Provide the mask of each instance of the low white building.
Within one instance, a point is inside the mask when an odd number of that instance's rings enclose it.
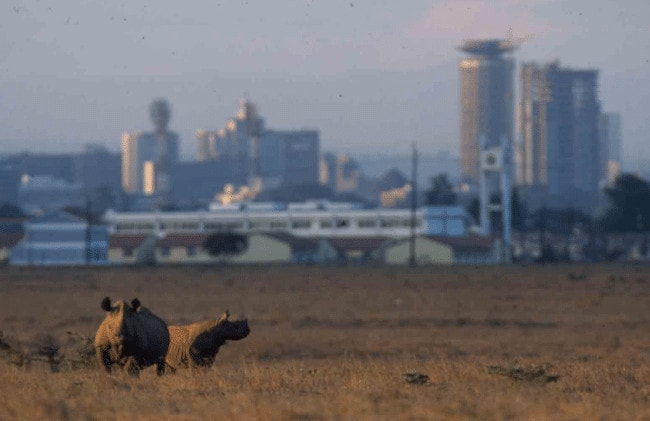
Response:
[[[276,204],[241,204],[221,206],[211,206],[211,211],[169,212],[121,212],[109,211],[103,216],[108,228],[109,235],[120,234],[144,234],[153,233],[161,237],[171,233],[191,233],[232,232],[244,234],[259,232],[270,233],[287,233],[297,237],[326,238],[354,237],[358,238],[371,237],[404,238],[411,236],[412,214],[409,209],[363,209],[353,204],[332,203],[324,201],[313,201],[297,204],[280,205]],[[467,235],[469,217],[461,206],[440,207],[420,207],[415,213],[415,234],[420,235],[429,235],[459,237]]]
[[[415,222],[414,233],[418,239],[416,250],[420,264],[475,264],[496,262],[492,238],[469,235],[467,228],[470,222],[464,208],[458,206],[442,207],[420,207],[413,215],[409,209],[364,209],[352,203],[331,203],[324,200],[290,204],[264,203],[214,205],[207,211],[177,212],[119,212],[109,211],[104,215],[109,237],[109,261],[116,264],[133,264],[142,261],[143,250],[149,250],[151,259],[160,263],[205,263],[216,260],[207,254],[203,244],[211,234],[232,233],[245,236],[253,247],[241,256],[219,259],[234,262],[260,263],[268,261],[276,251],[283,255],[274,257],[274,261],[314,263],[339,262],[377,262],[403,264],[409,255],[407,240],[411,237],[413,220]]]

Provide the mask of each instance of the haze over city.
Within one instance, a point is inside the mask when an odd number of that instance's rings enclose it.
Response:
[[[101,142],[114,151],[119,148],[121,132],[150,129],[146,108],[153,98],[165,97],[173,107],[170,128],[179,133],[181,154],[190,158],[196,151],[195,130],[218,128],[236,112],[238,99],[246,96],[255,102],[270,128],[313,128],[321,132],[322,149],[357,153],[365,151],[404,154],[414,141],[425,154],[445,150],[457,155],[459,146],[459,88],[458,61],[464,54],[456,49],[465,38],[501,38],[526,39],[514,55],[517,62],[559,60],[568,67],[598,69],[601,108],[622,114],[624,156],[643,156],[650,125],[643,99],[650,97],[650,23],[650,4],[641,0],[618,3],[599,1],[411,1],[405,3],[365,1],[237,2],[197,2],[187,5],[165,0],[152,3],[98,3],[15,1],[5,3],[0,14],[0,131],[1,153],[28,150],[45,152],[78,150],[87,142]]]

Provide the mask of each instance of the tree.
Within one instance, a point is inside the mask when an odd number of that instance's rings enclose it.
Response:
[[[527,214],[527,210],[526,205],[522,202],[520,198],[519,191],[517,188],[513,188],[511,198],[511,210],[512,224],[513,230],[518,231],[525,231],[526,225]]]
[[[467,212],[473,219],[476,224],[480,224],[480,202],[478,197],[473,197],[466,206],[466,210]]]
[[[425,203],[428,205],[435,205],[448,206],[455,205],[457,201],[456,193],[455,193],[446,173],[441,173],[431,178],[431,188],[426,191],[426,198]]]
[[[605,189],[607,195],[610,203],[610,206],[601,220],[601,225],[605,231],[628,232],[642,232],[650,230],[650,183],[632,174],[624,173],[617,178],[612,186]]]
[[[544,206],[530,215],[531,225],[534,229],[541,231],[547,231],[556,234],[570,235],[576,225],[580,224],[585,226],[591,223],[590,217],[580,210],[571,207],[565,208],[548,208]]]
[[[203,247],[210,255],[215,257],[223,255],[233,255],[240,254],[248,248],[248,238],[243,235],[232,233],[215,233],[208,236],[204,242]]]

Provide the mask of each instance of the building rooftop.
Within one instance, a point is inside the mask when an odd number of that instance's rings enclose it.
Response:
[[[473,55],[480,55],[492,57],[495,57],[505,53],[514,51],[517,47],[516,43],[510,40],[492,39],[486,40],[465,40],[459,48],[460,50]]]

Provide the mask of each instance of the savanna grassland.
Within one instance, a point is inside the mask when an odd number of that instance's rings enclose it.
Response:
[[[119,268],[0,268],[0,326],[5,346],[0,351],[0,419],[498,419],[650,419],[650,266],[632,265],[559,266],[455,267],[390,268],[382,267],[254,266]],[[80,362],[79,337],[92,337],[103,316],[99,301],[107,295],[115,299],[139,298],[143,305],[173,325],[217,316],[228,307],[234,317],[241,314],[249,318],[251,333],[249,338],[223,346],[212,368],[196,372],[182,371],[158,378],[151,367],[135,379],[120,372],[109,375]],[[57,349],[57,366],[44,361],[43,349]],[[17,356],[32,359],[20,363]]]

